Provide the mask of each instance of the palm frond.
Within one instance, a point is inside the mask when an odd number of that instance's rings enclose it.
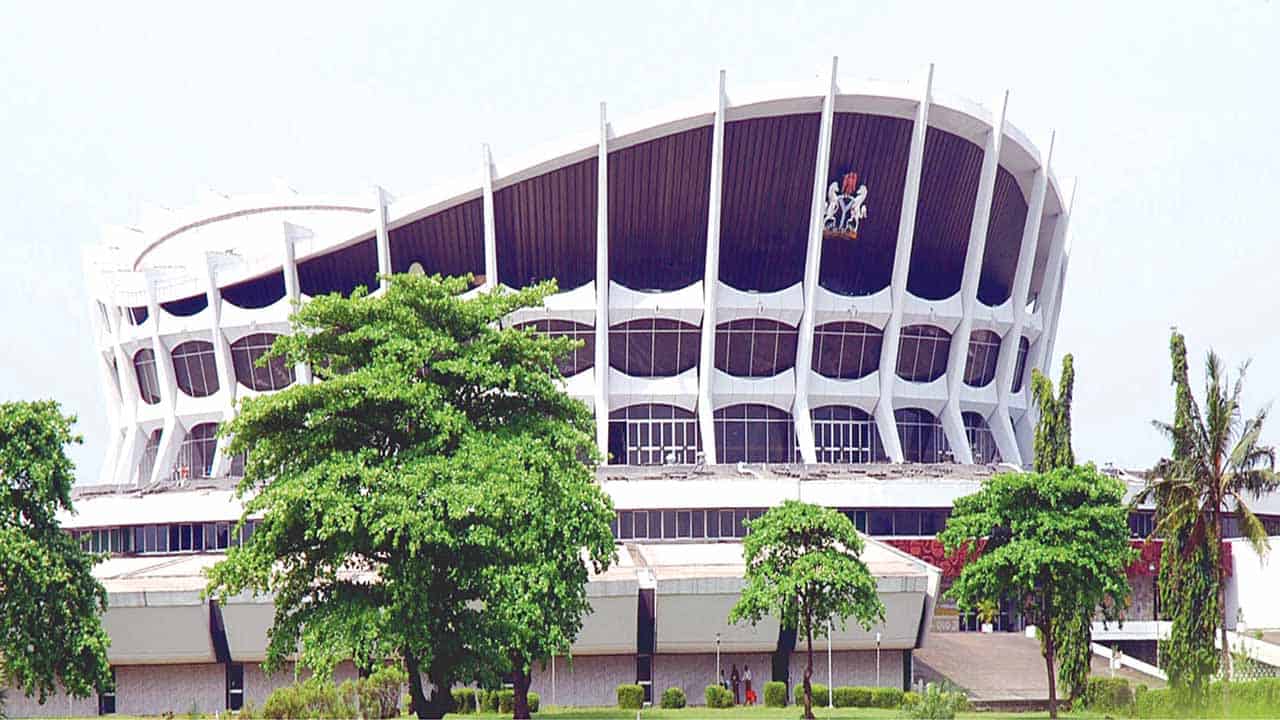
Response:
[[[1265,557],[1269,550],[1269,540],[1265,528],[1261,522],[1243,500],[1238,493],[1232,492],[1231,496],[1234,501],[1234,509],[1239,518],[1239,523],[1244,536],[1259,556]]]

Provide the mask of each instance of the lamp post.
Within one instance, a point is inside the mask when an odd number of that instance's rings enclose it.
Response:
[[[716,656],[716,673],[713,681],[715,685],[720,685],[722,676],[721,669],[720,646],[720,633],[716,632],[715,636]]]
[[[832,651],[832,633],[833,627],[830,618],[828,621],[827,646],[828,674],[828,707],[833,709],[833,691],[834,687],[833,676]]]
[[[876,642],[876,686],[879,687],[881,683],[880,666],[880,652],[882,635],[880,631],[877,631],[875,636]]]

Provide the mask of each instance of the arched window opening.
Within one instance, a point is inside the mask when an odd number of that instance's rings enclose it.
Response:
[[[757,404],[742,404],[716,410],[713,415],[717,447],[717,460],[721,463],[751,462],[758,463],[794,463],[798,454],[791,413],[770,406]]]
[[[696,464],[701,450],[701,439],[695,413],[682,408],[663,404],[646,404],[631,406],[610,412],[608,445],[611,463],[633,465]]]
[[[941,425],[937,418],[927,410],[919,408],[903,408],[895,411],[895,419],[905,461],[921,463],[938,463],[950,460],[950,449]]]
[[[197,295],[173,301],[162,303],[161,306],[165,311],[173,315],[186,317],[195,315],[201,312],[208,307],[208,296],[204,293]]]
[[[148,319],[149,311],[147,306],[138,306],[125,309],[125,315],[127,320],[134,326],[141,326]]]
[[[992,464],[1001,462],[1001,457],[992,432],[985,418],[979,413],[970,411],[962,412],[962,419],[966,434],[973,456],[974,463],[981,464]]]
[[[1012,392],[1016,393],[1021,391],[1024,381],[1024,374],[1026,371],[1026,364],[1029,351],[1029,340],[1024,336],[1019,339],[1019,344],[1012,383]]]
[[[557,360],[556,365],[563,376],[571,377],[592,367],[594,363],[595,347],[595,332],[592,326],[571,321],[554,319],[543,319],[520,324],[517,327],[534,331],[551,337],[567,337],[582,342],[581,346]]]
[[[915,382],[929,382],[937,379],[945,374],[951,338],[947,331],[932,325],[913,325],[902,329],[901,333],[896,373],[903,379]]]
[[[671,319],[650,318],[630,321],[612,326],[609,332],[609,344],[610,366],[628,375],[638,377],[668,377],[677,375],[697,366],[700,349],[700,332],[697,326]]]
[[[155,358],[153,351],[148,348],[142,348],[133,355],[133,361],[140,397],[145,403],[153,405],[159,403],[161,398]]]
[[[157,428],[148,437],[138,467],[137,484],[142,485],[149,482],[156,462],[159,448],[162,430]]]
[[[854,464],[886,461],[886,457],[874,419],[871,415],[858,408],[849,406],[825,406],[811,410],[814,433],[817,462],[822,463]]]
[[[994,379],[998,363],[999,352],[1001,339],[999,335],[989,330],[975,330],[971,333],[964,374],[964,382],[971,387],[984,387]]]
[[[815,329],[812,369],[826,377],[842,379],[855,379],[864,377],[877,370],[879,366],[883,336],[882,331],[874,326],[852,321],[838,321],[819,326]]]
[[[269,333],[256,333],[245,336],[230,345],[234,370],[237,381],[246,387],[260,391],[270,391],[279,390],[289,386],[295,381],[294,370],[284,357],[272,357],[264,367],[258,365],[259,360],[271,347],[278,335]]]
[[[798,329],[773,320],[761,318],[747,318],[730,321],[717,326],[715,342],[715,368],[737,377],[769,377],[794,367],[797,347]]]
[[[212,476],[217,441],[216,436],[218,424],[210,422],[196,425],[191,428],[181,444],[173,470],[174,480],[183,480],[193,478],[207,478]]]
[[[207,341],[194,340],[181,343],[173,349],[171,353],[175,372],[175,383],[184,393],[192,397],[205,397],[216,393],[219,389],[214,347]]]

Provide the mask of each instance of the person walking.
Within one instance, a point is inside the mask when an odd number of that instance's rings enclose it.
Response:
[[[747,705],[754,705],[756,700],[755,694],[752,688],[752,674],[749,665],[744,664],[744,668],[742,676],[744,684],[744,692]]]
[[[723,668],[721,668],[719,672],[719,682],[720,686],[727,690],[730,688],[728,680],[726,678]]]
[[[741,679],[736,663],[731,666],[730,680],[732,686],[733,704],[737,705],[741,703],[740,692]]]

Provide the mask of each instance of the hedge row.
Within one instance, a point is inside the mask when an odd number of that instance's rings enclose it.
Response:
[[[505,689],[489,691],[482,690],[477,693],[476,689],[466,688],[456,688],[451,691],[454,707],[454,712],[460,714],[470,714],[476,712],[477,698],[482,712],[510,714],[514,711],[514,691],[510,689]],[[537,692],[528,692],[528,699],[529,708],[531,713],[539,713],[540,705],[540,698]]]
[[[837,686],[829,693],[828,686],[813,682],[811,686],[813,703],[817,706],[826,706],[829,700],[837,707],[884,708],[891,709],[902,706],[904,693],[900,688],[890,687]],[[797,685],[793,692],[793,702],[798,705],[803,703],[803,685]],[[768,688],[766,684],[766,705]]]

